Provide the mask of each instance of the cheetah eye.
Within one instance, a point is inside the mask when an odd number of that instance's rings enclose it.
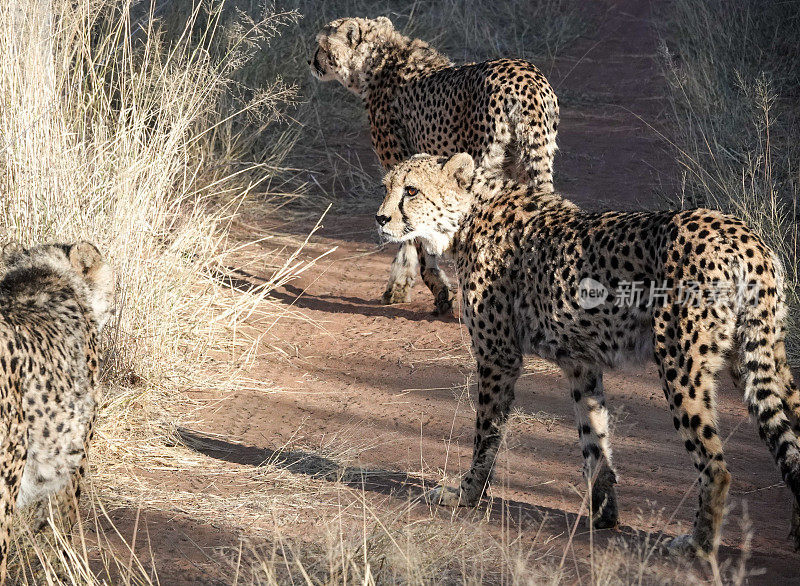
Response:
[[[417,188],[409,186],[408,185],[405,189],[405,193],[407,197],[412,197],[416,196],[419,192]]]

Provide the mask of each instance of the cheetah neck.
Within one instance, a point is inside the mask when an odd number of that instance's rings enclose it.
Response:
[[[435,221],[409,235],[414,238],[418,238],[422,245],[429,254],[440,256],[451,250],[473,208],[473,197],[471,192],[467,190],[454,193],[455,197],[441,207]]]
[[[418,39],[412,39],[398,34],[375,46],[371,58],[366,60],[363,72],[366,78],[359,83],[364,98],[370,89],[370,81],[378,79],[398,81],[408,81],[428,72],[452,66],[453,62],[449,58],[426,43]],[[384,80],[381,85],[386,85]]]
[[[517,183],[505,176],[502,171],[477,167],[471,183],[466,189],[470,192],[476,205],[490,205],[504,193],[516,190],[520,187]]]
[[[571,201],[556,193],[539,191],[534,185],[522,184],[510,179],[501,172],[489,169],[477,168],[472,180],[466,188],[467,194],[463,196],[464,201],[469,202],[469,207],[459,216],[458,227],[450,237],[449,246],[454,252],[470,241],[470,232],[476,219],[481,218],[485,221],[490,218],[499,219],[521,208],[527,214],[549,214],[553,212],[567,211],[571,213],[580,213],[580,208]]]

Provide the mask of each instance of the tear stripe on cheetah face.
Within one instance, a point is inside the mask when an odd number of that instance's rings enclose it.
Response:
[[[68,531],[76,519],[81,480],[86,472],[88,452],[100,396],[98,340],[99,329],[113,313],[114,272],[91,243],[81,242],[73,245],[47,245],[24,249],[18,245],[7,245],[3,250],[2,276],[0,282],[0,409],[5,434],[0,434],[0,562],[0,584],[4,578],[13,513],[17,507],[33,507],[32,527],[37,530],[47,526],[51,503],[56,516],[53,521]]]
[[[800,503],[800,394],[789,369],[784,345],[786,312],[783,271],[776,255],[740,220],[706,208],[673,212],[586,212],[554,193],[536,191],[536,187],[498,179],[470,166],[469,155],[461,154],[444,160],[422,155],[399,164],[386,177],[387,194],[381,208],[389,233],[400,239],[409,230],[433,248],[449,241],[458,272],[464,314],[478,368],[479,383],[473,464],[458,487],[432,494],[448,504],[475,504],[490,479],[525,354],[536,354],[561,366],[574,402],[586,478],[593,479],[592,494],[596,527],[613,526],[618,521],[614,485],[619,477],[613,464],[602,374],[627,359],[640,359],[643,349],[651,348],[674,425],[698,472],[701,498],[691,537],[675,539],[675,551],[687,546],[702,558],[716,555],[730,478],[718,429],[715,386],[718,370],[728,367],[796,503]],[[580,283],[587,278],[611,285],[622,282],[664,285],[663,298],[654,303],[624,303],[618,293],[598,305],[584,306],[579,296]],[[737,293],[723,298],[687,300],[681,290],[688,281],[707,287],[726,283]],[[796,546],[800,545],[800,516],[794,513],[789,523]],[[408,187],[416,196],[407,199]]]

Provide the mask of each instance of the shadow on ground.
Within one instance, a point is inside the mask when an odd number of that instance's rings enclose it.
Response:
[[[285,451],[242,444],[210,436],[201,432],[180,427],[175,431],[181,443],[189,449],[209,457],[241,465],[257,467],[272,465],[294,473],[340,483],[357,490],[366,491],[408,501],[413,505],[429,507],[423,495],[437,484],[399,471],[342,466],[331,459],[312,452],[300,450]],[[630,543],[640,547],[657,547],[656,551],[664,553],[663,549],[654,545],[667,541],[671,536],[664,534],[647,534],[625,524],[613,529],[589,531],[583,529],[587,523],[587,517],[552,507],[536,506],[525,502],[486,496],[475,509],[463,508],[461,515],[511,523],[520,529],[545,526],[556,533],[574,532],[576,544],[587,545],[591,539],[595,547],[604,547],[612,538],[623,537]],[[431,507],[432,513],[449,517],[453,511],[446,508]],[[738,555],[738,549],[728,548],[723,554]]]
[[[383,305],[379,299],[365,299],[360,297],[319,294],[312,294],[299,287],[289,284],[284,285],[270,291],[268,297],[299,309],[315,310],[333,314],[350,314],[374,317],[402,318],[410,321],[447,322],[457,323],[458,320],[453,313],[446,315],[439,315],[431,311],[425,312],[405,308],[400,305]],[[244,293],[253,293],[268,280],[238,268],[227,267],[215,276],[222,283]],[[433,303],[432,296],[430,301],[431,307]]]

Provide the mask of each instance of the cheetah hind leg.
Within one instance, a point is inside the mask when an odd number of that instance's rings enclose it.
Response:
[[[382,302],[387,305],[408,302],[410,298],[410,294],[414,284],[419,265],[417,249],[414,242],[403,242],[391,266],[389,280],[385,291],[382,298]]]
[[[52,583],[54,577],[58,578],[58,583],[69,583],[73,581],[71,577],[73,570],[69,569],[70,561],[74,555],[73,551],[72,530],[78,518],[78,501],[80,494],[80,486],[86,461],[84,457],[79,468],[72,476],[66,486],[58,492],[31,504],[32,513],[30,519],[31,530],[35,533],[43,535],[57,554],[50,557],[51,566],[48,570],[39,564],[34,565],[33,572],[36,583]]]
[[[0,434],[0,452],[5,456],[0,464],[0,584],[5,584],[11,533],[15,509],[15,505],[21,485],[20,481],[24,468],[27,455],[27,424],[21,413],[20,394],[9,393],[5,399],[0,400],[0,410],[4,411],[6,419],[6,434]]]
[[[34,509],[31,520],[31,529],[35,532],[40,532],[48,529],[50,518],[59,531],[68,534],[77,521],[78,513],[78,499],[80,494],[79,481],[76,473],[69,483],[59,492],[43,499],[33,505]]]
[[[653,349],[660,357],[659,372],[663,388],[673,419],[673,424],[692,460],[700,482],[698,506],[691,535],[676,537],[668,545],[670,553],[693,555],[709,560],[716,558],[725,506],[731,478],[726,466],[722,441],[716,427],[716,373],[722,365],[721,350],[716,353],[698,350],[697,344],[692,347],[692,339],[668,334],[675,331],[673,317],[681,313],[673,308],[672,312],[665,309],[655,320],[656,341]],[[700,308],[690,308],[689,320],[713,331],[714,326],[721,330],[720,326],[696,316]],[[670,348],[685,348],[685,355],[693,357],[693,361],[679,362],[677,351],[669,352]]]
[[[32,504],[31,525],[31,529],[35,532],[43,531],[49,527],[51,518],[58,531],[65,534],[69,534],[74,526],[78,519],[78,504],[81,492],[81,484],[85,475],[85,471],[88,464],[88,460],[85,450],[78,467],[72,474],[69,480],[62,489],[55,493],[43,498]]]

